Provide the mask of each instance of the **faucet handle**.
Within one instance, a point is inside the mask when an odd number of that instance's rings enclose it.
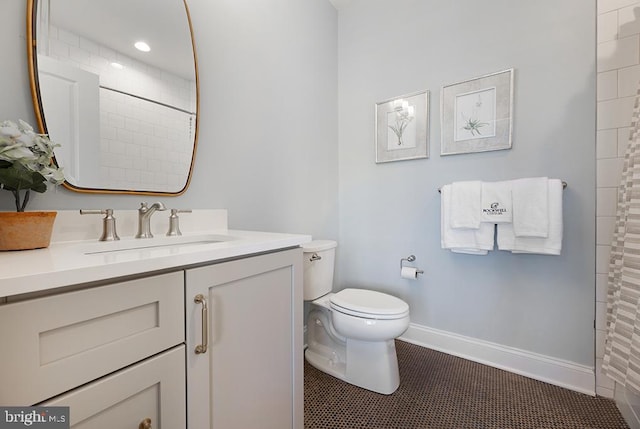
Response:
[[[152,203],[151,206],[148,206],[148,202],[144,201],[140,203],[140,206],[139,211],[143,212],[147,210],[152,208],[158,211],[162,211],[166,210],[166,208],[163,203],[159,201],[157,202]]]
[[[179,228],[179,220],[178,213],[190,213],[193,211],[190,209],[171,209],[171,213],[169,217],[169,229],[166,236],[181,236],[182,234]]]
[[[103,219],[103,230],[102,235],[99,239],[99,241],[115,241],[120,239],[116,231],[116,219],[113,215],[113,209],[95,210],[81,210],[79,211],[81,215],[94,214],[104,214],[105,216]]]

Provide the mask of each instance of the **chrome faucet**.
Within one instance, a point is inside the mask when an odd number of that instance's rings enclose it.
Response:
[[[156,202],[148,207],[146,202],[142,202],[138,211],[138,232],[135,238],[152,238],[153,236],[150,229],[150,221],[152,214],[158,211],[162,211],[166,210],[164,204],[160,202]]]

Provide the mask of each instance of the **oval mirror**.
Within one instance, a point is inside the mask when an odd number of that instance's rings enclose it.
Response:
[[[136,193],[158,195],[181,195],[187,188],[190,181],[197,144],[198,104],[198,77],[193,34],[186,0],[29,0],[27,5],[29,69],[34,107],[40,130],[61,146],[55,152],[56,163],[64,167],[67,188],[82,192],[109,193]]]

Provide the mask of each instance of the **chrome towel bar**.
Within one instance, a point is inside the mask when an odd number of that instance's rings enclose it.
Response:
[[[562,180],[562,185],[563,189],[566,189],[568,185],[567,186],[567,182],[563,181]],[[438,188],[438,192],[441,193],[441,188]]]

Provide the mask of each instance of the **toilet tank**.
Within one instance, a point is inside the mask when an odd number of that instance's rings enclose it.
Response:
[[[337,242],[329,240],[316,240],[302,245],[304,260],[304,300],[308,301],[316,299],[332,291],[335,256],[335,250],[337,246]]]

